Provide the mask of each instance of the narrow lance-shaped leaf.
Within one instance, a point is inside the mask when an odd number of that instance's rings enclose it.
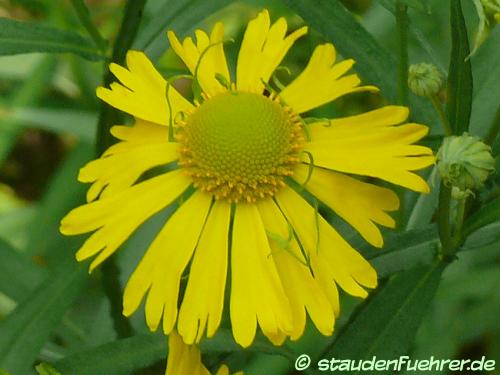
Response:
[[[410,270],[399,274],[392,278],[368,299],[341,333],[330,349],[323,357],[328,358],[338,358],[355,360],[362,359],[371,359],[375,356],[380,359],[393,359],[406,354],[414,339],[417,330],[428,307],[433,299],[440,280],[441,275],[446,265],[445,263],[439,262],[428,267]]]
[[[29,22],[22,22],[6,18],[0,17],[0,55],[9,55],[38,52],[67,53],[74,53],[89,60],[99,60],[104,58],[97,49],[92,41],[73,32],[69,31]]]
[[[85,286],[88,277],[85,265],[78,265],[72,262],[61,266],[56,273],[38,288],[4,320],[0,324],[0,368],[4,369],[13,374],[25,374],[30,370],[41,348],[55,327],[60,321],[66,311],[76,299]]]
[[[473,87],[473,83],[469,44],[465,20],[463,14],[461,0],[450,0],[450,17],[452,37],[452,46],[448,79],[448,92],[447,111],[453,134],[459,135],[468,130],[471,112]]]
[[[44,279],[47,275],[47,271],[36,264],[28,257],[21,253],[4,241],[0,239],[0,292],[4,293],[11,298],[18,302],[24,300]]]

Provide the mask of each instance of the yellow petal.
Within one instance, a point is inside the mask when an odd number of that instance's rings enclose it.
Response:
[[[137,308],[146,290],[150,288],[146,302],[145,311],[147,324],[152,331],[156,330],[163,315],[163,329],[166,334],[170,333],[177,317],[177,309],[180,280],[183,272],[191,258],[209,209],[212,197],[202,192],[195,192],[186,202],[182,203],[178,210],[172,215],[154,240],[128,282],[124,293],[124,314],[128,316]]]
[[[78,179],[82,182],[92,182],[93,184],[87,192],[87,202],[96,199],[99,195],[103,198],[113,195],[131,186],[145,172],[151,168],[169,163],[177,159],[178,155],[177,150],[179,146],[175,143],[169,143],[167,137],[167,128],[139,120],[132,128],[145,128],[157,137],[153,139],[146,137],[132,137],[125,141],[120,142],[107,149],[101,158],[91,161],[80,170]],[[132,130],[131,133],[145,133],[144,129],[137,131]]]
[[[195,33],[197,41],[196,46],[190,37],[184,39],[183,43],[180,42],[174,32],[168,31],[168,37],[171,45],[176,54],[182,59],[192,74],[196,76],[201,87],[204,92],[211,96],[228,90],[216,79],[217,73],[221,75],[230,83],[230,76],[223,47],[224,35],[223,24],[218,21],[213,28],[210,37],[204,32],[197,29]]]
[[[141,119],[163,125],[168,125],[170,116],[169,107],[166,98],[166,81],[154,67],[151,62],[144,53],[137,51],[129,51],[126,58],[127,62],[127,69],[114,63],[110,64],[110,69],[115,76],[120,80],[121,84],[115,82],[110,85],[110,89],[102,87],[97,88],[96,93],[98,97],[112,106]],[[179,111],[187,112],[193,108],[193,105],[177,92],[174,87],[170,86],[168,90],[173,119]]]
[[[228,256],[228,235],[230,215],[230,204],[223,201],[216,201],[211,210],[193,257],[188,284],[180,310],[177,328],[185,342],[189,344],[199,342],[206,328],[208,337],[212,337],[215,333],[220,324],[224,302],[224,292],[226,283]]]
[[[201,353],[197,346],[189,346],[184,343],[180,335],[173,330],[169,336],[168,343],[169,350],[168,351],[167,366],[165,375],[210,375],[210,373],[202,363],[201,360]]]
[[[324,44],[316,47],[310,59],[308,64],[301,74],[280,93],[281,98],[298,113],[302,113],[332,101],[341,96],[350,93],[362,91],[370,91],[377,92],[378,88],[371,86],[359,86],[360,80],[357,75],[353,74],[349,75],[344,75],[354,64],[354,60],[346,60],[339,63],[335,64],[336,56],[335,47],[331,44]]]
[[[383,247],[383,238],[375,223],[391,227],[395,227],[395,221],[384,211],[393,211],[399,209],[399,200],[397,195],[391,190],[367,183],[362,182],[349,176],[319,168],[314,168],[305,188],[320,200],[331,208],[341,217],[355,228],[368,242],[377,247]],[[304,165],[297,167],[293,178],[300,183],[305,182],[310,169]]]
[[[282,332],[289,334],[292,329],[292,320],[290,306],[279,277],[271,252],[265,230],[256,206],[252,204],[238,204],[235,213],[232,237],[231,256],[231,283],[230,314],[234,337],[237,342],[244,347],[248,347],[254,339],[257,321],[265,335],[271,338]]]
[[[386,108],[366,114],[343,119],[332,120],[329,125],[317,123],[309,126],[311,141],[305,145],[306,150],[312,153],[314,161],[314,165],[343,172],[374,177],[421,192],[428,192],[429,188],[426,182],[419,176],[409,171],[421,169],[433,164],[435,159],[430,148],[412,144],[425,136],[429,129],[425,126],[411,123],[398,126],[394,126],[406,116],[406,112],[397,107]],[[387,121],[382,120],[383,115],[387,115]],[[352,120],[352,126],[348,124]]]
[[[320,332],[325,335],[331,335],[334,327],[334,313],[332,305],[318,283],[314,278],[296,241],[293,237],[286,250],[274,240],[270,241],[273,257],[286,293],[290,301],[293,317],[294,328],[290,338],[294,340],[300,338],[305,327],[306,319],[305,311],[307,310],[312,320]],[[258,203],[258,209],[265,227],[267,231],[286,240],[289,236],[288,224],[277,206],[272,200],[263,200]]]
[[[90,266],[90,271],[112,254],[143,222],[169,204],[181,194],[190,185],[190,180],[180,171],[174,171],[151,179],[135,185],[112,196],[95,201],[73,209],[61,222],[60,231],[66,235],[75,235],[97,230],[84,244],[76,254],[78,261],[83,260],[99,253]]]
[[[262,81],[267,83],[273,73],[296,40],[307,33],[307,27],[302,27],[286,37],[287,27],[286,19],[281,18],[272,25],[271,24],[268,11],[264,10],[254,19],[250,21],[244,35],[238,58],[237,67],[237,90],[261,93],[265,87]]]
[[[287,220],[293,227],[310,260],[314,275],[319,267],[326,274],[325,281],[335,282],[344,290],[353,296],[366,297],[367,293],[361,286],[372,288],[377,285],[377,276],[375,271],[369,263],[342,238],[303,198],[290,188],[282,189],[275,197]],[[323,288],[327,288],[329,284],[323,284]]]

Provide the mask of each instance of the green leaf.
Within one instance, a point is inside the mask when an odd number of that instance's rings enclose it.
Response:
[[[452,46],[448,78],[448,93],[447,108],[448,118],[451,125],[453,134],[459,135],[468,130],[471,112],[473,85],[471,62],[469,58],[470,52],[467,30],[461,4],[461,0],[450,0],[450,14],[452,41]]]
[[[430,265],[435,258],[435,254],[436,246],[439,242],[437,227],[433,224],[425,227],[398,233],[388,233],[385,237],[385,244],[382,249],[378,249],[366,244],[357,247],[375,268],[379,276],[383,278],[392,274],[419,266]]]
[[[340,334],[324,358],[338,358],[354,360],[363,359],[371,359],[374,355],[381,359],[394,359],[407,353],[413,341],[417,330],[428,307],[433,299],[440,281],[441,275],[446,265],[445,263],[435,263],[429,267],[414,269],[400,273],[383,285],[363,304],[350,322]]]
[[[29,371],[41,348],[48,338],[55,327],[59,323],[67,309],[71,306],[85,286],[88,277],[85,263],[77,265],[72,258],[68,264],[64,264],[48,279],[33,291],[31,295],[0,323],[0,367],[14,374],[23,374]],[[70,248],[65,251],[71,252]]]
[[[55,363],[55,368],[63,374],[80,375],[111,374],[129,374],[167,358],[167,337],[162,334],[141,334],[128,338],[119,340],[73,354]],[[201,353],[225,353],[238,352],[242,350],[240,346],[236,344],[229,329],[220,329],[213,339],[203,340],[200,345]],[[273,346],[267,339],[261,337],[256,339],[254,344],[247,350],[281,355],[286,357],[290,360],[294,359],[293,354],[285,349]]]
[[[464,231],[465,237],[485,226],[493,223],[500,220],[500,197],[497,198],[483,206],[469,218],[467,220],[465,224]]]
[[[167,338],[162,335],[142,334],[133,337],[119,340],[73,354],[55,363],[54,367],[63,374],[81,375],[110,374],[129,374],[136,370],[149,366],[162,359],[166,358],[167,352]]]
[[[47,271],[34,263],[33,261],[2,240],[0,238],[0,292],[4,293],[15,301],[20,301],[25,299],[47,276]]]
[[[339,0],[283,0],[286,4],[298,14],[312,27],[333,43],[344,58],[353,58],[356,62],[355,69],[363,79],[363,83],[376,84],[381,90],[381,94],[392,102],[397,102],[397,66],[396,59],[379,44],[375,39],[355,18],[342,4]],[[430,105],[424,100],[413,95],[410,99],[410,106],[413,110],[412,115],[416,120],[430,125],[436,123],[436,117]]]
[[[94,140],[96,132],[97,113],[78,110],[23,107],[20,108],[14,108],[1,114],[0,118],[4,118],[8,121],[13,121],[24,126],[47,130],[59,134],[70,134],[82,140],[90,143]]]
[[[210,1],[202,0],[178,0],[174,2],[167,2],[157,11],[155,16],[151,20],[144,28],[139,31],[137,38],[133,45],[134,48],[144,50],[154,60],[158,58],[168,47],[168,40],[165,34],[167,29],[175,31],[177,35],[181,36],[191,31],[202,21],[209,15],[232,3],[232,0],[214,0]]]
[[[474,92],[470,128],[472,134],[485,138],[489,134],[489,129],[494,122],[496,113],[500,108],[500,104],[498,100],[500,96],[500,47],[500,27],[493,29],[490,35],[482,45],[472,59],[474,80]]]
[[[73,32],[59,29],[39,24],[28,22],[22,22],[6,18],[0,17],[0,55],[9,55],[38,52],[65,53],[74,53],[86,59],[94,61],[104,59],[104,56],[97,49],[91,41]]]

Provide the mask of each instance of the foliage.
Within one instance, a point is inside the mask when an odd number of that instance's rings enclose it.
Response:
[[[472,133],[493,146],[493,156],[499,161],[500,30],[495,27],[472,55],[469,46],[479,25],[472,2],[457,0],[240,0],[183,0],[175,1],[157,0],[121,2],[24,0],[0,7],[0,237],[0,373],[21,374],[97,374],[162,373],[167,349],[165,336],[147,333],[141,314],[136,314],[125,329],[119,330],[120,299],[115,298],[140,257],[135,248],[151,241],[167,211],[153,218],[124,245],[115,260],[114,283],[110,287],[107,267],[89,277],[86,264],[77,264],[73,255],[83,239],[67,240],[58,233],[59,220],[68,210],[83,201],[85,187],[75,181],[79,168],[92,157],[96,143],[100,151],[113,140],[106,135],[111,122],[127,120],[99,103],[93,91],[97,85],[113,80],[106,67],[109,61],[122,62],[127,48],[143,50],[156,62],[163,73],[183,72],[184,66],[168,51],[167,28],[183,36],[222,20],[233,40],[241,39],[245,23],[262,7],[272,8],[273,17],[286,16],[294,27],[306,22],[313,31],[309,40],[300,42],[298,50],[287,57],[286,65],[297,72],[317,40],[333,42],[342,58],[354,58],[362,81],[380,86],[382,96],[354,96],[317,111],[317,117],[358,112],[408,97],[412,120],[427,124],[432,132],[425,141],[437,152],[444,136],[439,117],[429,100],[408,93],[402,71],[409,63],[432,62],[447,76],[447,86],[438,96],[453,134]],[[427,179],[433,188],[429,196],[405,193],[396,231],[384,233],[386,245],[380,250],[369,247],[344,223],[340,223],[346,236],[378,270],[381,286],[364,302],[341,295],[343,310],[333,338],[324,338],[310,326],[301,340],[276,348],[261,337],[246,351],[236,345],[227,329],[222,329],[213,339],[202,341],[201,350],[214,369],[223,361],[247,374],[291,374],[295,357],[304,352],[315,358],[394,358],[405,353],[416,358],[472,358],[477,351],[490,358],[500,358],[500,332],[497,319],[500,309],[498,294],[499,267],[500,181],[497,173],[461,207],[434,171]],[[238,50],[231,44],[227,46],[228,60],[234,61]],[[363,3],[367,5],[360,16],[348,10]]]

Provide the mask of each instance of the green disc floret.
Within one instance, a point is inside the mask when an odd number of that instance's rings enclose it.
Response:
[[[207,99],[185,120],[177,137],[182,144],[180,161],[194,181],[194,185],[204,191],[213,193],[217,199],[224,198],[232,202],[244,201],[253,202],[260,198],[273,195],[283,184],[284,177],[292,174],[292,166],[299,161],[298,154],[302,138],[302,130],[295,115],[290,110],[277,101],[258,94],[242,92],[229,92]]]

